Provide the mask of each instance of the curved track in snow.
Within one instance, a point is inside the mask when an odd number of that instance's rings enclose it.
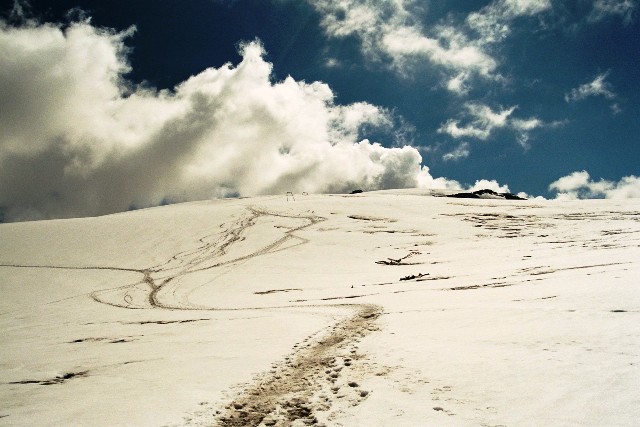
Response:
[[[226,411],[218,411],[214,423],[219,426],[288,425],[297,418],[308,423],[317,423],[317,417],[330,416],[333,399],[318,400],[321,395],[335,396],[341,388],[351,393],[349,400],[354,406],[366,398],[368,392],[359,388],[356,382],[350,381],[349,373],[358,368],[364,356],[357,352],[357,344],[362,337],[377,329],[374,322],[382,312],[381,306],[363,304],[324,304],[323,307],[346,307],[354,314],[345,316],[327,329],[316,332],[315,337],[295,346],[292,354],[283,361],[274,363],[275,370],[260,376],[254,384],[246,386],[228,406]],[[144,268],[126,268],[107,266],[17,265],[4,265],[19,268],[42,268],[76,270],[99,270],[133,272],[141,276],[137,282],[92,292],[90,296],[95,302],[125,309],[212,311],[263,310],[310,306],[320,307],[316,304],[221,308],[196,305],[189,300],[189,294],[194,291],[182,279],[193,274],[220,269],[228,270],[258,257],[308,243],[308,240],[295,234],[326,219],[315,215],[295,215],[271,211],[251,206],[241,218],[223,227],[221,231],[199,238],[197,248],[177,253],[158,265]],[[285,227],[269,227],[276,232],[257,248],[242,243],[251,238],[251,228],[268,218],[279,218],[289,221]]]
[[[321,222],[324,218],[313,215],[290,215],[249,207],[247,215],[232,223],[220,232],[199,239],[200,244],[197,248],[179,253],[159,265],[143,269],[126,269],[142,274],[143,278],[138,282],[110,289],[92,292],[91,296],[96,302],[131,309],[148,309],[152,308],[186,310],[222,310],[222,308],[199,306],[188,301],[189,289],[185,289],[181,279],[191,274],[236,265],[279,250],[291,241],[297,240],[300,245],[308,242],[294,233]],[[263,247],[257,250],[243,251],[241,247],[234,255],[229,255],[230,251],[241,244],[249,235],[249,231],[259,220],[267,217],[276,217],[305,222],[301,224],[280,232]],[[251,309],[254,307],[237,307],[233,310]],[[123,270],[114,267],[113,270]]]

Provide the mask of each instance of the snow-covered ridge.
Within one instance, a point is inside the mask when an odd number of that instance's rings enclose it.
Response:
[[[560,202],[446,198],[425,190],[393,190],[351,195],[296,195],[295,199],[279,196],[189,203],[93,218],[0,224],[0,402],[0,425],[395,425],[633,425],[639,417],[640,337],[636,326],[640,309],[640,202],[604,200]]]

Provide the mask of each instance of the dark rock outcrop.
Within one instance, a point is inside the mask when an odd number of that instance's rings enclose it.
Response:
[[[499,193],[489,189],[483,189],[472,192],[463,192],[450,195],[446,197],[461,198],[468,198],[477,199],[488,198],[495,199],[518,200],[527,200],[511,193]]]

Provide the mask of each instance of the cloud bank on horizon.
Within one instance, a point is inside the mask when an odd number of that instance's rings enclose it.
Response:
[[[97,215],[174,202],[243,195],[277,194],[287,192],[341,192],[410,187],[509,191],[509,186],[479,176],[471,186],[445,177],[435,177],[423,161],[424,145],[416,148],[403,136],[402,118],[395,109],[364,101],[338,103],[333,88],[320,81],[307,82],[290,76],[277,81],[260,40],[241,43],[239,63],[203,69],[170,89],[157,89],[148,84],[136,84],[126,76],[132,71],[126,42],[137,31],[132,27],[125,31],[96,26],[87,17],[68,23],[43,23],[22,18],[17,26],[0,19],[0,219],[6,221]],[[435,128],[435,134],[448,137],[458,145],[440,156],[442,162],[458,164],[471,156],[473,141],[486,142],[499,132],[508,132],[525,151],[533,131],[565,127],[567,120],[546,121],[536,115],[521,114],[517,103],[491,105],[484,100],[465,98],[481,81],[504,87],[510,79],[501,73],[500,45],[509,38],[516,20],[539,19],[553,7],[548,0],[495,0],[466,16],[463,27],[444,22],[428,28],[416,18],[414,1],[322,0],[310,3],[320,16],[319,25],[328,39],[355,38],[365,60],[382,65],[401,79],[412,79],[426,64],[437,71],[441,88],[460,100],[461,110]],[[559,198],[610,197],[640,197],[640,182],[633,174],[615,181],[593,181],[584,170],[562,177],[548,187]],[[608,81],[611,69],[566,92],[563,99],[570,105],[598,96],[608,100],[614,113],[621,112],[615,87]],[[637,5],[632,1],[597,0],[588,19],[593,23],[617,15],[629,26]],[[338,58],[328,58],[327,66],[340,67]],[[15,2],[14,13],[21,15],[20,2]]]
[[[623,177],[620,181],[616,182],[602,179],[598,181],[592,180],[588,172],[584,171],[578,171],[560,178],[550,184],[550,190],[558,192],[556,198],[563,200],[572,200],[590,198],[624,199],[629,198],[640,198],[640,177],[632,176]]]
[[[0,110],[0,204],[4,207],[6,220],[95,215],[162,203],[241,195],[274,194],[290,191],[329,192],[415,187],[442,188],[461,186],[455,181],[432,177],[416,149],[409,146],[387,148],[359,137],[363,128],[372,127],[393,130],[391,112],[364,102],[336,106],[331,89],[325,84],[299,82],[290,77],[275,83],[271,81],[271,64],[265,61],[262,45],[257,41],[241,45],[242,62],[208,69],[176,86],[173,92],[132,86],[122,76],[129,69],[124,41],[131,31],[119,33],[93,27],[89,22],[77,22],[64,29],[51,24],[10,27],[4,24],[0,32],[0,56],[11,59],[0,70]]]

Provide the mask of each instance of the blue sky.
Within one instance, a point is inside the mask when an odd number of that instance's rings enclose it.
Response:
[[[0,205],[6,212],[20,205],[15,218],[28,217],[27,211],[41,217],[95,214],[165,201],[280,191],[288,185],[295,190],[342,191],[357,185],[371,189],[412,185],[413,181],[393,167],[411,168],[417,152],[424,167],[416,185],[442,187],[454,182],[465,188],[482,179],[508,190],[547,197],[608,197],[623,187],[627,197],[639,194],[636,176],[640,174],[640,20],[637,0],[494,0],[490,1],[242,0],[139,1],[33,0],[28,3],[2,2],[3,31],[31,29],[32,35],[36,28],[54,27],[71,47],[71,27],[84,25],[87,40],[109,40],[117,58],[118,98],[123,101],[136,93],[150,102],[180,98],[177,88],[207,70],[240,69],[248,44],[259,47],[255,67],[271,64],[269,80],[273,90],[289,78],[299,85],[320,82],[329,93],[329,117],[340,116],[321,125],[307,124],[310,141],[325,136],[332,148],[338,145],[330,136],[338,130],[341,143],[355,145],[364,139],[381,145],[366,154],[374,163],[357,175],[341,178],[350,185],[341,187],[322,174],[312,181],[292,166],[276,177],[247,177],[247,181],[272,179],[273,185],[257,187],[210,175],[204,180],[218,191],[192,190],[193,181],[166,191],[146,185],[154,197],[131,194],[114,203],[101,203],[66,209],[57,205],[78,206],[77,198],[99,198],[105,191],[98,183],[85,191],[80,181],[68,179],[69,167],[62,159],[58,185],[42,191],[19,186],[0,192]],[[63,131],[64,137],[46,132],[42,138],[72,141],[48,150],[61,150],[64,155],[81,141],[108,139],[86,133],[76,138]],[[4,143],[5,160],[19,155],[26,167],[35,167],[23,152]],[[85,180],[97,182],[108,174],[85,164]],[[2,75],[5,87],[30,84],[6,73]],[[94,142],[87,143],[88,157],[104,160]],[[255,144],[261,144],[261,132],[276,133],[267,126],[254,131]],[[211,123],[209,143],[220,140],[220,130]],[[197,156],[222,154],[212,147],[199,149]],[[206,167],[198,162],[175,164],[190,170]],[[308,137],[288,129],[281,139]],[[231,143],[223,152],[247,143],[243,140]],[[297,155],[297,151],[279,147],[280,154]],[[79,194],[67,194],[73,186],[80,187]],[[563,176],[566,180],[550,189],[550,185]],[[75,86],[65,96],[83,92]],[[275,96],[281,103],[300,102]],[[399,153],[406,144],[416,150]],[[49,60],[67,64],[62,56]],[[227,160],[233,170],[245,170]],[[4,140],[20,139],[11,133]],[[34,182],[50,179],[35,176]],[[104,102],[114,102],[112,93]]]

